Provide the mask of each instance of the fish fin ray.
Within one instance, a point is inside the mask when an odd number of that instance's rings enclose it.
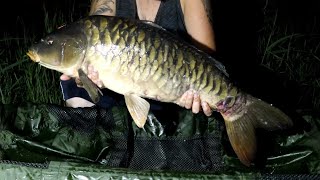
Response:
[[[165,28],[151,21],[147,20],[139,20],[143,23],[149,25],[162,30],[167,31]]]
[[[150,104],[144,99],[134,94],[126,94],[125,96],[124,94],[126,104],[129,112],[133,119],[136,125],[140,128],[142,128],[146,122],[148,113],[150,108]]]
[[[230,143],[231,143],[233,149],[237,155],[239,159],[244,165],[249,166],[254,159],[255,157],[257,147],[256,146],[256,140],[254,127],[252,123],[252,122],[245,120],[245,121],[241,118],[239,118],[239,119],[231,121],[225,121],[226,128]]]
[[[228,136],[231,144],[240,161],[248,167],[255,159],[257,149],[256,134],[256,128],[262,128],[266,130],[271,131],[285,129],[292,126],[293,124],[290,118],[279,109],[261,100],[251,96],[247,95],[247,100],[242,109],[237,113],[230,115],[223,115],[225,122]]]
[[[250,111],[252,111],[256,116],[256,122],[255,126],[258,128],[262,128],[266,130],[272,131],[276,130],[285,129],[292,126],[293,124],[291,120],[287,115],[277,108],[259,99],[254,99],[256,98],[251,97],[252,104],[254,108],[251,108]]]
[[[209,55],[207,56],[210,61],[208,62],[213,62],[214,66],[220,70],[226,77],[229,77],[229,74],[228,74],[226,69],[224,65],[220,62],[216,60],[216,59]]]
[[[91,79],[89,79],[87,75],[86,75],[82,69],[78,69],[79,78],[81,82],[82,86],[88,93],[92,101],[95,103],[99,102],[101,94],[102,95],[103,95],[102,91],[99,89],[97,85],[93,83]]]

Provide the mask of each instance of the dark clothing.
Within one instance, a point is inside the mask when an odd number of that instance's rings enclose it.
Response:
[[[156,16],[155,21],[154,23],[160,26],[173,33],[174,33],[183,38],[188,37],[188,36],[184,21],[184,17],[181,6],[180,0],[162,0]],[[130,18],[139,19],[137,11],[136,1],[134,0],[117,0],[116,3],[116,16]]]

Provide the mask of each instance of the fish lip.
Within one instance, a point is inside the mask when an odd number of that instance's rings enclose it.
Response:
[[[34,51],[36,50],[32,50],[32,49],[28,51],[27,54],[32,61],[36,62],[40,62],[40,58],[36,52]]]

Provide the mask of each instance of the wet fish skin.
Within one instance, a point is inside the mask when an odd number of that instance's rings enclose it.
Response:
[[[223,65],[205,53],[179,39],[170,33],[158,27],[153,26],[148,23],[116,17],[96,16],[91,16],[61,28],[50,34],[41,42],[32,46],[27,54],[35,61],[46,67],[66,74],[72,77],[78,77],[79,68],[87,73],[86,65],[91,64],[99,73],[100,79],[105,87],[116,92],[124,95],[128,109],[138,127],[144,127],[150,105],[144,98],[153,99],[164,102],[179,103],[179,99],[186,90],[192,89],[198,92],[201,99],[207,102],[211,108],[221,113],[225,121],[227,131],[232,146],[242,163],[248,166],[254,161],[256,150],[255,128],[260,127],[270,130],[283,129],[292,125],[290,118],[276,108],[241,91],[231,83]]]
[[[125,76],[127,75],[133,77],[134,82],[139,83],[148,82],[148,86],[152,85],[159,92],[147,91],[142,89],[134,93],[144,92],[140,96],[168,102],[176,101],[188,89],[194,89],[203,94],[211,95],[210,99],[221,97],[218,101],[225,98],[229,91],[235,95],[237,91],[236,88],[229,84],[221,64],[219,64],[220,70],[213,63],[218,63],[206,54],[190,46],[188,46],[173,38],[171,34],[165,33],[162,30],[151,28],[143,23],[137,25],[126,23],[119,19],[115,22],[112,21],[106,26],[104,22],[87,22],[88,27],[87,31],[91,36],[91,44],[98,48],[92,48],[89,56],[93,55],[91,59],[95,59],[102,54],[112,54],[115,56],[106,58],[107,64],[111,64],[116,71],[120,70],[121,75]],[[111,45],[107,47],[97,56],[97,49],[99,50],[100,44],[110,44],[117,45],[114,50]],[[98,26],[102,29],[107,29],[107,32],[96,31]],[[215,109],[215,102],[209,104]]]

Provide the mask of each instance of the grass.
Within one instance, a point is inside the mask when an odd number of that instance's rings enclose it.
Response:
[[[265,22],[264,28],[260,30],[259,44],[257,51],[261,58],[261,64],[273,71],[285,75],[288,79],[297,83],[301,88],[307,90],[298,95],[303,99],[308,96],[312,104],[315,109],[320,109],[320,78],[317,71],[320,67],[320,34],[304,34],[291,32],[284,26],[277,25],[277,12],[271,15],[269,14]],[[60,74],[54,71],[42,67],[30,61],[26,54],[27,49],[39,36],[26,31],[21,37],[12,37],[5,35],[0,40],[0,46],[5,47],[9,47],[13,50],[0,49],[0,97],[1,103],[18,103],[28,101],[39,103],[48,103],[61,104],[63,103],[59,85],[59,78]],[[43,35],[55,29],[59,26],[67,22],[71,22],[75,19],[72,14],[73,9],[68,16],[58,12],[51,14],[45,10]],[[24,26],[22,22],[22,28],[27,28]]]
[[[57,28],[66,22],[71,22],[73,17],[71,15],[65,16],[62,12],[58,12],[51,14],[44,8],[44,21],[43,34],[41,35],[32,33],[27,31],[23,21],[17,20],[21,22],[20,26],[24,29],[22,34],[18,37],[12,37],[9,35],[4,34],[2,39],[0,39],[0,47],[2,47],[0,53],[0,99],[2,104],[19,103],[25,102],[44,103],[63,104],[62,95],[60,90],[59,79],[60,73],[44,68],[37,64],[32,62],[26,54],[29,46],[41,37]]]
[[[80,17],[79,12],[87,6],[87,4],[79,4],[76,8],[75,1],[68,1],[64,6],[68,6],[68,12],[66,13],[57,6],[56,9],[49,11],[43,3],[43,13],[44,21],[40,31],[43,34],[38,34],[30,31],[32,24],[25,25],[23,19],[18,17],[17,19],[18,29],[23,29],[16,36],[8,35],[10,33],[4,34],[0,34],[0,48],[1,46],[0,55],[0,103],[6,104],[15,103],[32,102],[41,104],[42,103],[49,103],[62,105],[63,103],[62,94],[60,89],[59,78],[61,74],[55,71],[44,68],[37,64],[32,62],[26,54],[27,51],[31,44],[38,40],[45,35],[51,32],[67,22],[71,22]],[[80,9],[77,12],[76,9]]]
[[[311,32],[307,33],[296,33],[288,30],[287,26],[280,26],[277,21],[277,12],[274,12],[266,21],[264,28],[260,31],[259,45],[258,52],[261,57],[261,64],[271,70],[286,77],[287,79],[296,83],[300,88],[300,93],[296,96],[300,96],[300,100],[297,104],[302,106],[305,104],[305,100],[311,101],[312,107],[317,110],[320,110],[320,78],[319,74],[320,64],[320,34]]]
[[[26,55],[26,53],[28,46],[33,42],[33,38],[28,38],[26,37],[22,39],[11,38],[8,37],[0,43],[5,43],[7,47],[11,47],[14,51],[3,50],[0,55],[0,88],[1,102],[5,104],[10,103],[18,103],[27,101],[41,103],[52,103],[61,104],[61,94],[55,90],[59,90],[59,77],[58,73],[49,70],[41,67],[38,64],[32,63]]]

